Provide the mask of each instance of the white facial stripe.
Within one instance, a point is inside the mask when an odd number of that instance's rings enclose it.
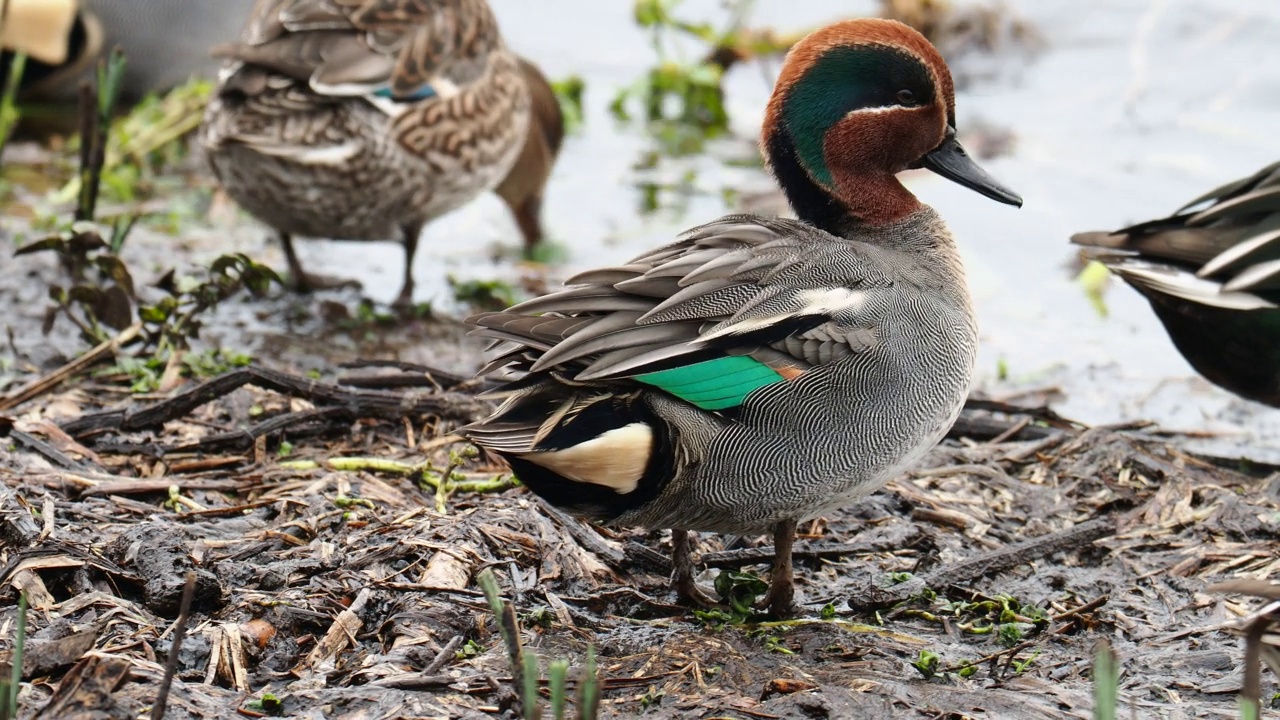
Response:
[[[872,107],[854,109],[848,112],[845,118],[856,115],[881,114],[901,110],[912,110],[917,108],[909,108],[898,105],[892,105],[888,106]]]

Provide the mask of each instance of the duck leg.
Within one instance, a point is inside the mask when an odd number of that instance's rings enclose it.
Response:
[[[312,275],[305,272],[301,265],[294,246],[292,236],[288,233],[280,232],[279,237],[285,254],[289,272],[289,287],[296,292],[305,294],[316,290],[345,288],[349,287],[360,288],[360,283],[354,280]]]
[[[402,231],[404,236],[403,240],[405,252],[405,262],[402,289],[393,304],[394,309],[407,309],[412,307],[414,290],[413,263],[420,235],[426,223],[420,222],[405,225]]]
[[[526,259],[532,259],[536,248],[541,243],[543,236],[541,225],[541,214],[542,198],[538,195],[531,195],[518,205],[511,205],[511,209],[524,241],[524,247],[523,254]]]
[[[672,560],[674,568],[672,582],[678,598],[684,603],[701,607],[708,607],[714,605],[715,601],[698,587],[694,578],[694,565],[691,555],[691,540],[689,531],[672,529],[673,556]]]
[[[795,614],[798,609],[795,603],[795,593],[793,573],[792,553],[797,524],[795,520],[785,520],[777,523],[774,527],[774,541],[775,557],[768,594],[758,603],[758,607],[768,607],[772,614],[778,617],[787,617]]]

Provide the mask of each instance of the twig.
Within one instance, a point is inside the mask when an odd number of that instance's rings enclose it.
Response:
[[[604,559],[610,566],[617,568],[626,562],[627,553],[617,549],[610,545],[590,526],[547,503],[541,503],[547,514],[555,518],[565,528],[578,544],[588,551]],[[669,564],[665,571],[670,569]]]
[[[520,692],[525,686],[525,664],[519,627],[513,606],[501,598],[500,591],[496,577],[491,569],[486,568],[478,574],[476,580],[483,590],[491,610],[498,622],[499,629],[505,645],[512,674],[512,682],[518,707],[522,709],[526,701]]]
[[[81,109],[82,115],[81,134],[80,175],[81,187],[75,215],[77,221],[90,221],[94,219],[100,189],[102,172],[106,162],[106,149],[117,102],[119,98],[125,66],[124,52],[116,46],[105,60],[99,60],[97,75],[97,88],[90,88],[86,82],[81,89]]]
[[[371,417],[397,420],[406,415],[433,415],[452,420],[470,421],[488,410],[488,405],[468,394],[444,392],[410,393],[350,390],[331,384],[255,366],[235,370],[199,384],[169,399],[147,407],[112,410],[89,414],[62,424],[63,431],[79,439],[91,433],[107,431],[130,431],[153,428],[187,415],[194,409],[248,385],[307,400],[318,406],[336,408],[335,415],[352,419]]]
[[[988,574],[1002,571],[1065,549],[1081,547],[1098,539],[1115,533],[1115,521],[1111,518],[1105,517],[1083,523],[1068,529],[1052,533],[957,562],[925,575],[928,586],[937,587],[967,583]]]
[[[9,431],[8,436],[20,447],[36,453],[57,467],[74,472],[83,473],[90,473],[95,471],[85,464],[74,459],[51,444],[31,434],[15,428]]]
[[[429,366],[392,360],[368,359],[343,364],[339,367],[352,370],[371,368],[382,368],[400,370],[404,374],[398,375],[376,374],[357,374],[345,375],[337,379],[340,385],[370,389],[398,387],[432,387],[438,390],[456,390],[465,389],[478,392],[497,386],[500,382],[484,378],[478,378],[461,375]]]
[[[1011,648],[1006,648],[977,659],[972,661],[967,661],[963,664],[953,665],[942,669],[937,672],[941,673],[946,673],[957,672],[967,667],[980,665],[997,660],[1003,656],[1007,655],[1011,657],[1034,644],[1032,641],[1025,641]]]
[[[357,632],[363,624],[359,614],[364,612],[372,593],[370,588],[364,587],[348,607],[339,612],[324,635],[304,661],[304,667],[313,672],[323,663],[331,660],[354,639]]]
[[[1025,423],[1026,418],[1008,419],[997,418],[983,411],[973,411],[966,409],[961,414],[946,436],[953,439],[966,438],[983,441],[990,441],[1001,437],[1001,442],[1009,440],[1039,440],[1062,434],[1063,430],[1051,427]]]
[[[163,493],[174,487],[183,490],[203,490],[229,492],[245,490],[253,482],[235,478],[205,478],[199,479],[170,477],[141,479],[108,477],[101,479],[92,475],[76,477],[60,473],[59,478],[63,483],[69,482],[86,485],[85,489],[81,491],[80,497],[143,494],[157,492]]]
[[[182,453],[200,452],[207,453],[226,451],[248,451],[252,449],[259,438],[289,429],[293,429],[297,426],[343,416],[346,412],[341,408],[329,407],[279,415],[246,430],[212,435],[193,443],[160,445],[153,445],[154,451],[160,455],[173,452]],[[322,429],[329,424],[319,423]]]
[[[1109,595],[1103,595],[1082,605],[1052,617],[1055,622],[1061,622],[1069,620],[1073,621],[1083,614],[1089,613],[1101,607],[1107,603],[1109,599]],[[1070,626],[1069,622],[1066,626]]]
[[[152,708],[151,720],[163,720],[174,677],[177,669],[181,647],[184,639],[196,583],[196,575],[194,571],[187,571],[186,580],[180,602],[180,607],[162,681]]]
[[[881,552],[910,545],[913,540],[922,533],[915,527],[916,532],[913,537],[904,538],[900,537],[886,538],[861,542],[808,544],[800,546],[793,551],[792,558],[813,560],[842,557],[855,554]],[[776,556],[772,547],[748,548],[703,554],[699,559],[700,563],[710,567],[733,568],[745,565],[772,562]]]
[[[1208,592],[1227,594],[1240,593],[1271,600],[1280,600],[1280,582],[1242,578],[1237,578],[1218,583],[1207,588]]]
[[[18,715],[18,705],[17,701],[23,672],[28,613],[28,600],[26,592],[20,592],[19,598],[15,638],[11,658],[12,664],[10,682],[4,699],[5,707],[5,716],[16,719]]]
[[[113,338],[101,343],[81,356],[46,375],[31,382],[6,396],[0,398],[0,411],[7,410],[50,391],[68,378],[90,368],[108,356],[113,356],[121,347],[130,343],[139,337],[142,327],[141,323],[136,323],[123,330]]]
[[[381,458],[339,457],[325,460],[323,464],[332,469],[347,472],[382,472],[403,475],[415,476],[438,493],[444,486],[450,495],[456,492],[500,492],[518,485],[513,475],[498,475],[489,479],[452,481],[445,483],[443,479],[457,470],[458,465],[450,465],[440,479],[433,478],[431,474],[436,472],[429,462],[411,463]],[[298,470],[307,469],[299,463],[294,463],[291,467]]]
[[[422,670],[421,675],[425,676],[429,676],[434,674],[441,670],[450,660],[454,658],[456,652],[463,643],[464,639],[462,635],[456,635],[450,639],[431,662]]]
[[[1032,420],[1030,417],[1022,417],[1006,431],[988,441],[989,444],[996,445],[1007,441],[1018,434],[1025,428],[1031,424]]]
[[[870,609],[892,605],[905,600],[927,588],[939,588],[966,584],[985,575],[1003,571],[1021,564],[1067,549],[1077,548],[1115,533],[1115,523],[1112,518],[1103,517],[1060,531],[1002,548],[951,564],[929,573],[909,580],[886,590],[867,583],[848,600],[851,610]]]
[[[445,674],[407,673],[406,674],[377,679],[370,683],[375,686],[389,688],[409,690],[419,690],[444,687],[461,683],[468,683],[478,676],[460,678]]]
[[[80,140],[79,151],[79,179],[80,185],[74,219],[79,221],[92,219],[89,196],[90,188],[97,188],[89,182],[90,169],[93,158],[93,149],[98,116],[97,111],[97,93],[91,83],[84,79],[79,86],[79,109],[80,119],[79,136]]]
[[[1077,427],[1077,423],[1061,416],[1046,406],[1040,406],[1020,405],[997,400],[971,397],[965,401],[964,409],[968,411],[982,411],[1013,416],[1027,416],[1047,422],[1056,427],[1066,429]]]

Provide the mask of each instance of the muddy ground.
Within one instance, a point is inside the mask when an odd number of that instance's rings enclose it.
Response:
[[[0,507],[4,637],[13,636],[16,589],[32,599],[22,717],[128,718],[144,716],[155,700],[171,645],[185,575],[194,572],[196,594],[169,701],[168,718],[257,717],[263,697],[279,699],[283,716],[308,718],[493,717],[510,713],[510,665],[475,576],[490,568],[517,611],[527,651],[580,665],[593,645],[604,686],[601,717],[710,718],[1092,718],[1092,665],[1101,640],[1120,655],[1122,717],[1236,718],[1243,650],[1233,628],[1257,601],[1207,592],[1220,579],[1280,575],[1280,473],[1267,466],[1210,461],[1179,450],[1177,442],[1140,429],[1080,428],[1048,414],[967,410],[951,437],[915,470],[863,503],[804,527],[796,564],[805,612],[797,621],[698,615],[676,604],[669,589],[666,533],[594,528],[552,512],[483,458],[468,458],[449,429],[484,410],[469,385],[413,370],[328,367],[321,378],[241,370],[247,385],[187,382],[174,400],[129,398],[119,375],[84,379],[4,412]],[[726,570],[767,571],[768,547],[755,538],[702,537],[705,583]],[[417,322],[447,337],[454,323]],[[1273,677],[1264,675],[1264,698],[1278,691]]]
[[[1192,378],[1139,298],[1115,291],[1111,324],[1097,318],[1066,270],[1066,235],[1087,223],[1112,225],[1169,210],[1194,193],[1262,163],[1252,127],[1270,127],[1269,107],[1231,106],[1258,78],[1249,75],[1206,106],[1178,62],[1219,78],[1211,65],[1270,46],[1269,3],[1116,3],[1107,28],[1086,21],[1077,4],[1055,0],[1023,7],[1053,38],[1039,65],[1015,64],[1014,79],[962,93],[961,106],[999,115],[996,130],[1012,125],[1021,148],[994,166],[1028,195],[1028,211],[1015,216],[974,208],[968,194],[913,178],[956,228],[969,259],[983,324],[982,390],[951,436],[913,471],[864,502],[803,527],[796,568],[805,611],[795,620],[690,611],[668,590],[669,534],[588,526],[549,510],[487,459],[471,455],[450,431],[487,409],[466,377],[480,360],[444,278],[502,277],[527,295],[586,265],[616,261],[729,208],[721,183],[748,195],[769,185],[764,175],[707,156],[687,161],[702,174],[688,207],[636,217],[637,187],[683,171],[680,165],[638,177],[632,168],[645,141],[604,115],[610,88],[633,81],[647,40],[602,34],[573,49],[548,32],[515,37],[555,75],[590,66],[587,131],[569,140],[549,194],[548,225],[570,258],[554,268],[513,262],[511,224],[491,197],[429,228],[418,266],[432,311],[397,317],[378,304],[395,292],[401,258],[394,244],[305,243],[302,259],[322,272],[347,271],[365,281],[365,290],[231,299],[209,318],[197,349],[225,347],[252,359],[251,368],[217,380],[173,377],[172,387],[130,390],[139,380],[108,351],[86,372],[58,373],[89,346],[63,321],[40,333],[50,284],[66,282],[51,256],[9,256],[67,210],[49,197],[67,163],[55,149],[19,144],[6,152],[4,244],[0,254],[0,526],[0,654],[12,646],[20,590],[31,600],[21,718],[137,718],[151,715],[179,626],[185,630],[165,717],[512,718],[511,666],[476,576],[489,569],[516,610],[527,652],[572,661],[572,683],[593,647],[603,685],[602,718],[1093,718],[1093,662],[1104,641],[1120,656],[1120,718],[1235,718],[1244,675],[1239,625],[1261,601],[1208,589],[1227,578],[1280,578],[1280,473],[1272,464],[1278,415]],[[192,158],[139,204],[105,203],[103,214],[148,212],[122,253],[145,296],[168,268],[193,269],[226,252],[244,252],[280,268],[283,257],[260,228],[218,198]],[[1079,70],[1122,63],[1133,53],[1133,96],[1154,82],[1161,102],[1200,108],[1162,137],[1139,121],[1097,121],[1121,93],[1127,74]],[[767,573],[770,554],[763,538],[698,537],[708,588],[720,571]],[[1159,414],[1192,435],[1138,423],[1087,428],[1039,407],[1046,400],[1111,419]],[[568,2],[597,26],[629,27],[626,4]],[[731,102],[758,109],[769,83],[745,72],[731,78]],[[804,0],[801,18],[772,18],[813,25],[831,14],[829,3]],[[1276,677],[1263,672],[1264,715],[1279,712]],[[1213,52],[1162,56],[1190,33]],[[197,590],[189,619],[179,622],[180,596],[189,573]],[[726,142],[734,156],[753,152],[748,128]],[[523,4],[497,3],[500,13],[534,12]],[[64,380],[27,394],[29,384],[52,376]]]

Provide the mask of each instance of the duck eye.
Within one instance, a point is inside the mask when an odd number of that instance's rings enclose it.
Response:
[[[916,99],[914,93],[908,89],[903,89],[898,91],[896,97],[899,103],[906,106],[912,106],[916,104]]]

